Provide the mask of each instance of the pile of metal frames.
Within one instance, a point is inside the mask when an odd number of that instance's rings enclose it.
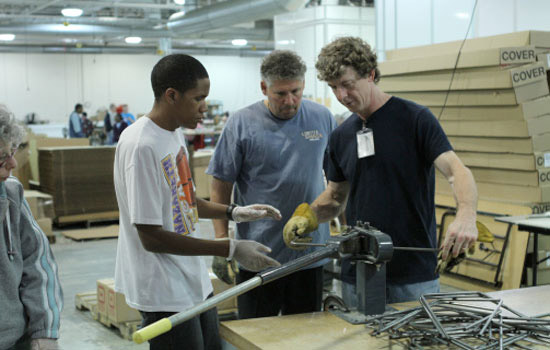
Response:
[[[420,299],[421,305],[417,307],[368,317],[366,326],[372,329],[371,335],[380,336],[387,334],[391,340],[402,340],[407,343],[409,349],[420,349],[437,345],[449,348],[484,350],[495,349],[532,349],[534,345],[543,348],[550,348],[550,314],[545,314],[529,317],[503,304],[502,300],[493,298],[484,293],[476,292],[459,292],[457,293],[445,293],[425,294]]]

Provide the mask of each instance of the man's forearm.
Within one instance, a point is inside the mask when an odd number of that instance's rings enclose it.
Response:
[[[214,178],[211,187],[211,201],[219,204],[229,205],[231,200],[231,194],[233,185],[231,183],[227,182]],[[214,219],[213,224],[216,238],[223,238],[228,237],[228,219]]]
[[[205,200],[201,198],[197,198],[197,207],[198,213],[200,218],[219,219],[226,218],[227,205]]]
[[[454,197],[457,204],[457,218],[475,217],[477,209],[477,188],[472,173],[467,167],[463,167],[454,177],[452,184]]]
[[[311,206],[317,217],[317,221],[320,223],[329,221],[337,216],[344,211],[347,201],[349,188],[348,188],[347,184],[337,184],[330,182],[324,192],[313,202]]]
[[[189,237],[165,230],[161,226],[143,225],[136,225],[141,242],[145,249],[150,252],[179,255],[201,255],[228,256],[229,252],[229,243],[227,240],[223,241],[215,241]]]

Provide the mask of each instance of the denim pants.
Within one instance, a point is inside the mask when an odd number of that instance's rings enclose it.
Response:
[[[414,301],[418,300],[422,294],[431,293],[438,293],[440,290],[439,279],[434,279],[436,280],[415,283],[407,284],[396,284],[386,283],[386,304],[399,303],[399,302]],[[358,303],[356,289],[356,285],[342,282],[342,298],[348,307],[357,307]]]
[[[193,350],[220,350],[222,347],[219,332],[219,324],[217,312],[217,308],[213,308],[173,328],[168,332],[150,340],[150,350],[174,350],[178,349]],[[142,328],[161,319],[169,317],[176,313],[170,312],[146,312],[140,311],[143,318],[142,323]]]

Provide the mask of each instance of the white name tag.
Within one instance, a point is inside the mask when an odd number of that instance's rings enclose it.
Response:
[[[357,140],[357,153],[359,159],[375,155],[373,134],[373,130],[369,128],[365,128],[357,132],[356,136]]]

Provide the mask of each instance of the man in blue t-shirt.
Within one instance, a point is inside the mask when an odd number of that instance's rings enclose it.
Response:
[[[306,210],[302,207],[285,226],[283,235],[287,243],[314,227],[311,221],[325,222],[336,216],[345,206],[347,223],[352,226],[358,221],[368,222],[391,237],[395,246],[436,248],[435,195],[434,165],[452,184],[458,209],[455,221],[449,227],[442,246],[443,260],[451,253],[455,256],[475,242],[478,234],[476,226],[477,191],[473,176],[456,155],[440,125],[428,108],[384,93],[376,85],[380,77],[375,54],[367,43],[358,38],[343,37],[323,47],[316,64],[319,79],[328,83],[339,102],[354,113],[331,134],[327,189]],[[436,253],[396,251],[387,266],[387,302],[392,303],[418,299],[421,294],[439,291],[439,279],[435,272],[437,260]],[[356,306],[355,267],[345,260],[342,264],[343,296],[348,306]]]
[[[258,241],[272,249],[270,256],[283,264],[311,252],[312,248],[298,251],[286,248],[281,235],[283,225],[290,217],[295,207],[300,203],[312,201],[324,190],[323,163],[329,136],[336,126],[335,120],[328,109],[316,103],[302,99],[306,67],[301,58],[291,51],[274,51],[263,59],[261,67],[261,90],[267,99],[255,103],[232,114],[228,120],[207,170],[213,177],[211,196],[213,202],[229,204],[233,192],[234,202],[240,205],[261,200],[278,208],[281,212],[283,220],[279,222],[263,220],[252,223],[238,223],[236,235],[240,238]],[[322,292],[322,266],[325,260],[296,273],[255,289],[238,297],[239,318],[276,316],[280,313],[289,314],[320,311]],[[213,269],[220,279],[230,283],[227,262],[222,258],[214,258]],[[312,234],[313,242],[325,242],[329,235],[328,224],[322,224]],[[213,220],[217,238],[228,236],[228,225],[226,220]],[[241,267],[236,279],[239,284],[256,274]]]

